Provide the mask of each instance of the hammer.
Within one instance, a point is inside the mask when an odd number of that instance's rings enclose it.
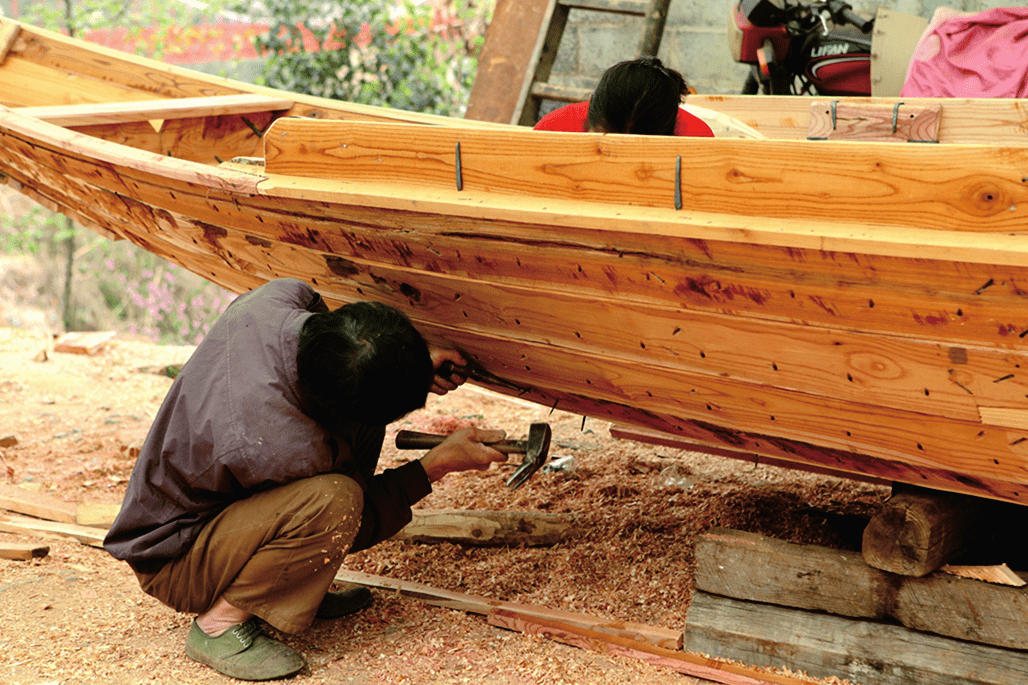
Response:
[[[507,440],[485,444],[504,454],[516,453],[525,455],[521,464],[505,484],[512,489],[516,489],[531,477],[543,464],[547,458],[552,434],[550,426],[546,423],[532,423],[526,440]],[[400,449],[431,449],[445,440],[449,436],[402,430],[396,434],[395,446]]]

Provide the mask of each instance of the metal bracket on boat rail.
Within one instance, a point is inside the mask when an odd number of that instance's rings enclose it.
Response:
[[[460,142],[458,141],[455,147],[455,165],[456,187],[458,191],[462,191],[463,189],[462,166]]]
[[[681,177],[681,156],[679,155],[676,160],[675,174],[675,178],[674,201],[676,210],[682,210]]]

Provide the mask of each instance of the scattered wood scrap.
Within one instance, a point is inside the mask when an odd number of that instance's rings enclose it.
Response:
[[[1010,649],[1028,650],[1028,589],[986,583],[939,573],[917,578],[888,573],[867,566],[858,553],[792,543],[740,531],[715,529],[697,539],[695,554],[697,567],[694,576],[697,589],[711,594],[809,611],[820,611],[855,618],[878,620],[895,619],[908,629]]]
[[[630,639],[607,634],[575,625],[537,617],[522,615],[510,610],[496,609],[488,614],[488,622],[492,625],[515,631],[542,636],[567,644],[582,648],[641,660],[653,665],[667,668],[689,675],[725,685],[764,685],[770,683],[781,685],[799,685],[810,681],[772,673],[764,673],[750,667],[719,661],[697,654],[662,648]]]
[[[2,542],[0,545],[0,558],[14,560],[30,560],[34,558],[41,558],[47,556],[49,552],[49,546],[40,544],[29,544]]]
[[[120,505],[113,505],[94,503],[81,503],[77,506],[76,513],[76,524],[82,526],[105,529],[110,527],[120,512]]]
[[[558,621],[612,636],[616,636],[668,650],[681,649],[681,632],[637,623],[612,621],[587,615],[560,611],[543,607],[519,604],[435,588],[421,583],[406,581],[341,569],[334,580],[397,592],[402,596],[418,599],[432,605],[483,615],[487,615],[496,610],[506,610],[522,616]]]
[[[939,570],[956,576],[978,580],[986,582],[1017,587],[1023,587],[1028,583],[1005,564],[984,566],[960,565],[944,565]]]
[[[0,438],[0,448],[7,447],[12,447],[17,445],[19,441],[16,435],[7,435]]]
[[[71,523],[62,523],[12,515],[0,516],[0,531],[19,534],[48,534],[71,538],[88,545],[101,548],[106,531],[100,529],[82,526]]]
[[[414,510],[411,522],[392,539],[422,542],[447,542],[474,545],[517,546],[523,544],[530,546],[554,545],[564,539],[570,532],[571,526],[560,515],[535,512],[494,511],[470,511],[450,509],[446,510]]]
[[[56,340],[54,346],[54,351],[67,353],[91,355],[95,354],[101,349],[117,334],[113,330],[103,332],[77,332],[65,333]]]
[[[989,530],[985,522],[997,512],[1000,503],[971,496],[917,488],[910,486],[896,486],[892,497],[872,519],[864,531],[863,542],[863,557],[867,564],[882,570],[904,575],[920,577],[937,569],[981,541],[983,530]]]
[[[684,635],[684,649],[759,666],[788,668],[818,678],[843,677],[864,685],[1004,685],[1028,682],[1028,653],[930,635],[891,624],[857,620],[695,592],[688,609]]]

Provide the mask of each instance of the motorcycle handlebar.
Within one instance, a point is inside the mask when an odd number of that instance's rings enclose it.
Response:
[[[842,10],[841,15],[844,20],[858,28],[863,33],[868,33],[874,24],[874,19],[865,19],[847,8]]]

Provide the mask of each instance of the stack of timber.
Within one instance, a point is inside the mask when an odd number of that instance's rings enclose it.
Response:
[[[700,538],[696,548],[696,588],[686,617],[684,649],[759,666],[786,666],[815,677],[844,677],[862,685],[970,685],[1006,685],[1028,681],[1028,592],[1022,587],[995,585],[939,572],[916,578],[882,571],[865,564],[859,553],[791,543],[739,531],[715,529]]]
[[[979,101],[944,100],[934,124],[904,129],[909,140],[935,135],[941,144],[847,140],[685,138],[554,133],[364,107],[275,91],[192,73],[4,20],[0,31],[0,178],[29,196],[114,239],[125,238],[238,293],[285,275],[302,278],[334,305],[371,298],[399,307],[435,343],[455,346],[499,383],[482,385],[551,407],[670,435],[728,451],[1019,503],[1028,503],[1028,354],[1028,152],[1025,115],[1019,105],[993,106],[987,142],[969,134],[964,122],[983,111]],[[754,95],[753,105],[767,110],[779,101]]]

